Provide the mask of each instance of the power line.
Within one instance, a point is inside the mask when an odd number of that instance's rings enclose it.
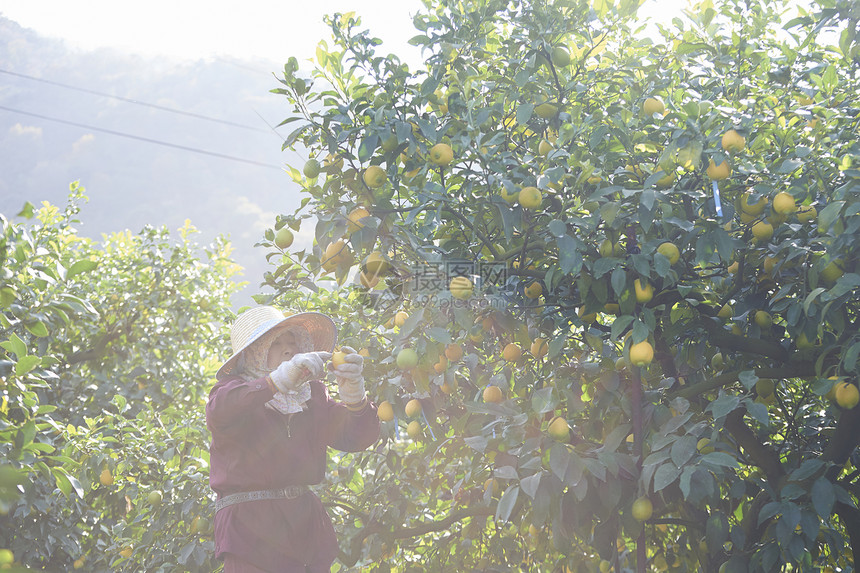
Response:
[[[280,166],[255,161],[218,153],[157,140],[125,133],[74,122],[58,118],[51,117],[8,107],[0,105],[0,109],[12,112],[85,129],[147,142],[155,144],[197,153],[240,162],[258,166],[282,170]]]
[[[203,115],[140,101],[93,90],[70,85],[3,69],[0,69],[0,73],[6,74],[30,80],[44,83],[68,89],[114,99],[133,104],[140,105],[160,110],[232,126],[259,132],[267,133],[268,130],[256,127],[211,117]]]

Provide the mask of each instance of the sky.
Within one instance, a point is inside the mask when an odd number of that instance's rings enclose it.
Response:
[[[222,56],[283,61],[291,55],[305,61],[312,57],[319,39],[331,36],[323,21],[323,15],[353,11],[362,18],[362,27],[369,29],[403,60],[411,64],[420,60],[420,51],[406,42],[417,33],[410,18],[424,7],[420,0],[315,0],[304,2],[277,0],[246,0],[230,3],[228,10],[209,0],[149,0],[145,3],[113,0],[0,0],[0,14],[43,35],[64,39],[72,46],[86,50],[109,47],[144,56],[166,56],[183,59],[195,59]],[[640,10],[640,15],[656,18],[668,18],[687,5],[686,0],[648,0]]]
[[[386,44],[411,53],[412,57],[420,56],[418,49],[407,44],[408,39],[416,33],[410,18],[424,6],[419,0],[315,0],[308,2],[261,0],[245,0],[224,5],[207,0],[149,0],[145,3],[110,0],[0,0],[0,14],[45,36],[65,39],[70,46],[85,50],[108,47],[144,56],[165,56],[182,59],[195,59],[224,56],[282,62],[292,55],[304,61],[312,57],[319,39],[331,37],[322,16],[339,12],[355,11],[362,19],[362,26],[369,29]]]

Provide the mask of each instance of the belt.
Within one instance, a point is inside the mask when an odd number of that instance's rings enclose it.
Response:
[[[288,487],[277,489],[242,492],[227,495],[218,499],[215,504],[215,510],[216,512],[228,506],[243,502],[274,499],[294,499],[299,497],[310,490],[307,486],[288,486]]]

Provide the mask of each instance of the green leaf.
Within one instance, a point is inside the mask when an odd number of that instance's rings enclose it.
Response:
[[[25,327],[29,332],[35,336],[42,338],[47,337],[49,334],[48,330],[44,323],[36,321],[38,322],[25,323]]]
[[[0,343],[0,347],[12,353],[19,359],[27,355],[27,348],[23,340],[14,333],[12,333],[9,339]]]
[[[520,488],[518,485],[511,485],[503,494],[498,504],[495,516],[496,521],[503,522],[507,522],[511,515],[516,504]]]
[[[702,457],[702,461],[715,466],[730,467],[734,468],[739,466],[737,460],[729,454],[722,452],[710,452]]]
[[[751,390],[755,385],[759,379],[753,370],[747,370],[739,373],[739,380],[747,390]]]
[[[556,476],[563,481],[565,477],[571,456],[567,448],[562,444],[555,444],[551,447],[550,454],[550,468]]]
[[[834,490],[833,485],[826,477],[822,476],[815,481],[813,485],[811,494],[813,506],[818,515],[826,520],[830,517],[836,500],[836,496]]]
[[[690,460],[696,451],[697,439],[694,435],[685,435],[676,440],[672,445],[671,450],[671,457],[673,462],[676,466],[681,467]]]
[[[531,118],[534,111],[535,105],[530,103],[525,103],[518,106],[516,113],[516,122],[521,125],[526,125]]]
[[[28,355],[20,358],[15,367],[15,372],[17,376],[22,376],[28,373],[41,363],[41,358],[37,356]]]
[[[76,262],[69,268],[66,274],[66,280],[71,280],[74,276],[85,273],[90,272],[98,267],[98,262],[86,259],[84,259]]]
[[[654,475],[654,492],[658,492],[670,485],[680,476],[681,470],[672,463],[665,463],[659,467],[658,467]]]
[[[717,419],[721,418],[729,414],[739,406],[740,398],[734,395],[723,395],[718,398],[709,404],[707,409],[711,411],[714,418]]]
[[[524,493],[530,497],[530,498],[534,499],[540,484],[541,476],[540,472],[530,476],[529,476],[520,480],[520,487]]]
[[[550,387],[543,388],[535,392],[532,397],[532,408],[535,413],[542,414],[552,411],[558,403],[558,401],[553,394],[554,388],[550,386]]]

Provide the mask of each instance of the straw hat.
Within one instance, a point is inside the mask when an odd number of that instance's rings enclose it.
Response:
[[[233,354],[216,373],[216,378],[220,379],[235,372],[240,353],[268,332],[288,326],[298,326],[307,330],[311,337],[315,351],[324,351],[329,352],[333,350],[337,339],[337,329],[332,319],[323,314],[315,312],[305,312],[287,316],[277,309],[270,306],[258,306],[245,311],[237,318],[231,328],[231,343]]]

